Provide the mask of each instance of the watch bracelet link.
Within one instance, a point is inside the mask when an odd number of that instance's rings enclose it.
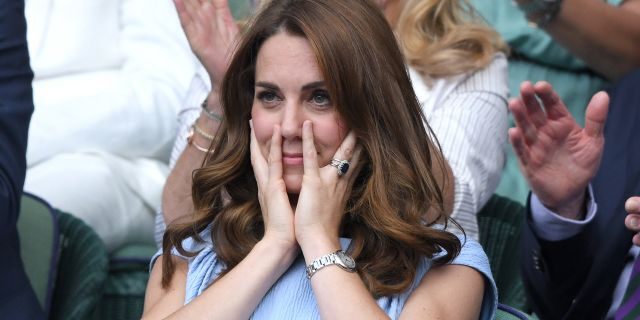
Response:
[[[335,265],[339,266],[342,269],[349,272],[355,272],[355,266],[351,268],[338,261],[340,254],[345,255],[346,259],[350,259],[352,263],[354,263],[352,258],[343,250],[337,250],[337,251],[322,256],[312,261],[313,262],[306,267],[307,278],[309,279],[318,271],[326,266]]]

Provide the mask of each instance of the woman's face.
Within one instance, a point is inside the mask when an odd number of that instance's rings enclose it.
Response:
[[[305,120],[309,120],[313,123],[314,141],[318,156],[318,163],[321,168],[330,162],[349,130],[346,126],[326,88],[325,81],[309,43],[305,38],[281,32],[266,40],[258,53],[256,65],[255,84],[255,93],[252,109],[253,128],[263,156],[268,159],[273,130],[276,125],[281,127],[283,178],[288,193],[299,193],[303,176],[302,125]]]

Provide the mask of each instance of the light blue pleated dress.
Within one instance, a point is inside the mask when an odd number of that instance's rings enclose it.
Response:
[[[278,281],[270,289],[252,314],[251,319],[320,319],[320,315],[310,283],[306,276],[304,258],[300,255]],[[188,251],[195,252],[200,251],[197,255],[191,258],[186,258],[189,262],[186,288],[185,305],[199,295],[219,276],[224,266],[213,250],[208,229],[200,235],[207,242],[199,243],[190,238],[183,242],[184,248]],[[493,319],[497,304],[497,289],[491,273],[488,259],[480,244],[471,239],[461,240],[463,245],[460,254],[451,264],[470,266],[482,273],[485,278],[485,289],[480,319]],[[432,259],[425,258],[418,266],[416,276],[410,288],[402,293],[377,299],[377,303],[387,314],[392,319],[398,319],[408,298],[432,265]],[[350,239],[342,238],[341,243],[344,250],[349,246]],[[162,253],[158,252],[151,261],[151,266]],[[174,248],[173,254],[182,257]]]

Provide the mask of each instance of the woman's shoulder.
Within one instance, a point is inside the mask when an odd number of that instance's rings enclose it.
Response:
[[[467,265],[476,269],[483,273],[488,272],[491,277],[491,272],[488,257],[485,252],[481,245],[475,240],[469,237],[459,236],[461,243],[461,249],[459,254],[452,260],[451,264],[456,264]]]
[[[185,303],[187,303],[200,294],[205,289],[221,274],[224,269],[223,263],[219,260],[211,239],[210,227],[206,227],[197,237],[191,237],[187,238],[182,241],[182,253],[175,247],[171,249],[171,255],[178,258],[184,259],[188,265],[186,290]],[[151,265],[152,267],[156,259],[163,254],[163,250],[161,248],[152,258]]]
[[[503,52],[498,52],[493,55],[491,62],[481,69],[476,70],[441,78],[432,79],[429,81],[424,79],[413,69],[409,67],[409,72],[417,95],[422,103],[429,99],[433,100],[434,104],[433,108],[440,108],[447,104],[441,102],[452,97],[457,94],[463,94],[484,95],[488,93],[503,99],[505,107],[509,93],[508,74],[508,60]]]
[[[493,278],[488,257],[481,245],[474,239],[463,234],[454,233],[459,239],[461,246],[460,253],[448,264],[461,265],[465,265],[477,270],[488,277],[493,282]],[[427,259],[429,265],[446,254],[444,250],[431,259]]]
[[[191,269],[194,264],[199,264],[196,262],[202,261],[203,258],[207,257],[210,259],[217,259],[215,253],[210,235],[210,228],[208,227],[197,235],[199,237],[190,237],[183,240],[181,244],[181,251],[175,246],[171,248],[170,255],[187,261]],[[164,250],[160,248],[151,259],[150,266],[152,267],[157,259],[164,254]]]
[[[474,240],[463,235],[457,235],[461,243],[461,249],[459,254],[448,264],[455,265],[462,265],[467,266],[479,272],[485,280],[485,286],[482,303],[481,314],[480,319],[492,319],[496,309],[498,300],[497,295],[497,289],[490,268],[487,256],[479,243]],[[385,297],[378,299],[379,306],[385,310],[390,315],[395,315],[396,319],[400,315],[408,298],[418,287],[425,276],[434,265],[435,261],[446,254],[444,251],[431,258],[425,257],[417,267],[415,277],[412,284],[409,289],[402,293],[389,297]]]
[[[463,265],[474,269],[480,273],[485,279],[485,291],[482,306],[482,314],[480,319],[486,319],[491,318],[497,308],[498,298],[498,290],[490,267],[490,263],[488,257],[480,243],[473,239],[463,236],[459,236],[462,245],[461,250],[457,257],[452,260],[449,264],[456,265]]]

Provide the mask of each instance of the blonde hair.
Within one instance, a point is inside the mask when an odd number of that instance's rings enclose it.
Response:
[[[431,78],[438,78],[476,71],[485,67],[490,63],[497,52],[508,52],[508,48],[497,33],[478,18],[470,4],[465,0],[406,0],[407,2],[400,17],[396,32],[404,54],[408,64],[424,76]]]

